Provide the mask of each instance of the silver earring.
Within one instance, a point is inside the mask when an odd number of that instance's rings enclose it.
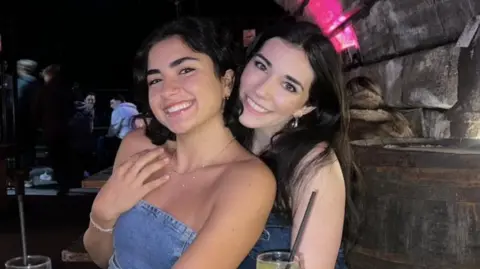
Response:
[[[294,121],[293,121],[291,126],[292,128],[296,128],[298,125],[299,118],[298,117],[294,117]]]

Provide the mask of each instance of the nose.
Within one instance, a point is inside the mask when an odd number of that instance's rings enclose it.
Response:
[[[174,95],[179,92],[180,87],[181,88],[179,83],[178,80],[170,78],[164,78],[161,92],[163,95],[168,96]]]
[[[273,76],[269,76],[262,81],[256,85],[255,93],[258,97],[266,99],[267,98],[271,97],[275,89],[274,80]]]

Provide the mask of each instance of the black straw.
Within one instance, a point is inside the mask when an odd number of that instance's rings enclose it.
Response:
[[[296,256],[297,256],[298,248],[302,240],[304,233],[305,228],[310,216],[318,191],[316,190],[314,191],[313,191],[311,195],[301,223],[295,240],[292,249],[290,253],[289,262],[293,262]],[[287,265],[287,269],[291,268]]]
[[[22,248],[22,257],[24,266],[28,266],[27,244],[25,224],[24,204],[25,186],[25,177],[27,176],[27,172],[22,169],[15,171],[15,190],[18,202],[18,204],[20,223],[21,240]],[[20,158],[16,158],[16,162],[18,165],[18,159]]]
[[[28,266],[27,257],[27,244],[26,237],[25,224],[24,209],[24,205],[23,196],[24,195],[21,194],[17,195],[18,199],[19,214],[20,220],[21,235],[22,251],[22,257],[24,266]]]

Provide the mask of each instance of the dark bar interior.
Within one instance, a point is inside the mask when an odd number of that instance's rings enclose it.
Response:
[[[240,51],[229,95],[222,97],[221,111],[239,111],[236,119],[241,123],[249,112],[261,120],[264,114],[289,117],[270,126],[280,126],[260,151],[255,146],[265,128],[247,126],[251,140],[233,132],[225,147],[213,150],[224,140],[215,141],[209,154],[219,158],[236,141],[250,154],[256,154],[276,179],[277,193],[268,221],[258,242],[275,235],[271,221],[275,213],[287,213],[289,239],[282,238],[291,263],[305,251],[304,269],[334,269],[467,269],[480,268],[480,93],[480,2],[476,0],[449,1],[389,0],[368,1],[340,0],[284,0],[254,1],[148,0],[110,1],[106,0],[22,1],[6,0],[0,6],[0,265],[15,257],[22,257],[22,251],[51,258],[51,268],[99,268],[95,250],[82,240],[84,234],[112,233],[115,241],[118,237],[116,223],[110,228],[98,222],[92,205],[97,195],[118,172],[119,152],[129,134],[143,128],[152,145],[165,147],[171,161],[179,165],[182,133],[168,127],[169,111],[163,120],[152,106],[153,76],[167,85],[167,73],[153,68],[143,69],[150,105],[145,103],[134,77],[134,66],[142,43],[152,31],[178,18],[191,17],[208,18],[229,31]],[[341,217],[343,226],[336,230],[328,226],[329,215],[324,212],[325,225],[307,228],[307,234],[295,237],[291,230],[299,227],[296,209],[305,210],[306,203],[292,199],[300,181],[284,182],[283,171],[297,181],[309,173],[330,177],[315,170],[307,170],[331,155],[312,153],[319,144],[337,156],[342,182]],[[323,35],[312,43],[302,31],[296,38],[307,41],[301,44],[281,39],[285,51],[301,52],[310,69],[295,78],[289,74],[256,84],[263,92],[244,89],[252,62],[271,77],[284,70],[303,70],[295,57],[281,68],[261,49],[274,39],[263,40],[263,33],[292,22],[310,22]],[[338,79],[329,58],[308,53],[308,49],[325,50],[324,39],[340,64]],[[300,96],[308,89],[302,104],[302,115],[282,108],[294,96]],[[164,127],[166,136],[163,145],[155,144],[147,132]],[[198,169],[180,173],[174,167],[167,175],[183,177],[215,165],[203,162]],[[270,87],[275,81],[303,90],[286,93]],[[289,145],[281,137],[304,131]],[[25,215],[25,239],[23,243],[20,224],[22,209]],[[179,200],[189,201],[204,189],[198,188],[193,192]],[[322,93],[335,88],[333,95],[310,94],[316,86]],[[261,267],[261,255],[252,258],[258,269],[284,267]],[[302,78],[311,71],[312,83],[302,86]],[[307,149],[314,161],[295,155]],[[306,245],[326,248],[313,255]],[[128,264],[125,260],[112,254],[112,263]],[[319,117],[311,125],[304,119],[313,113]],[[327,239],[329,232],[311,232],[325,228],[339,236]],[[159,208],[141,199],[136,206]],[[313,183],[298,193],[306,197]],[[335,251],[327,254],[328,242],[333,242]],[[321,207],[321,188],[315,206]],[[195,234],[200,242],[203,225]],[[188,255],[187,242],[181,255]],[[332,101],[314,103],[316,98]],[[315,129],[319,137],[308,136]],[[309,243],[293,242],[296,237]],[[292,158],[280,159],[282,152]],[[245,260],[239,269],[254,268],[245,266]],[[309,238],[321,234],[327,238]],[[288,268],[301,269],[293,263]],[[216,197],[210,192],[203,197]],[[324,109],[314,105],[325,104]]]

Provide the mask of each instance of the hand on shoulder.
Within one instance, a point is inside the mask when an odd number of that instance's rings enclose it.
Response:
[[[123,138],[117,153],[115,160],[114,167],[118,166],[127,160],[127,159],[136,154],[143,151],[158,148],[158,146],[152,144],[149,138],[145,134],[145,128],[141,128],[132,131],[127,135]]]

